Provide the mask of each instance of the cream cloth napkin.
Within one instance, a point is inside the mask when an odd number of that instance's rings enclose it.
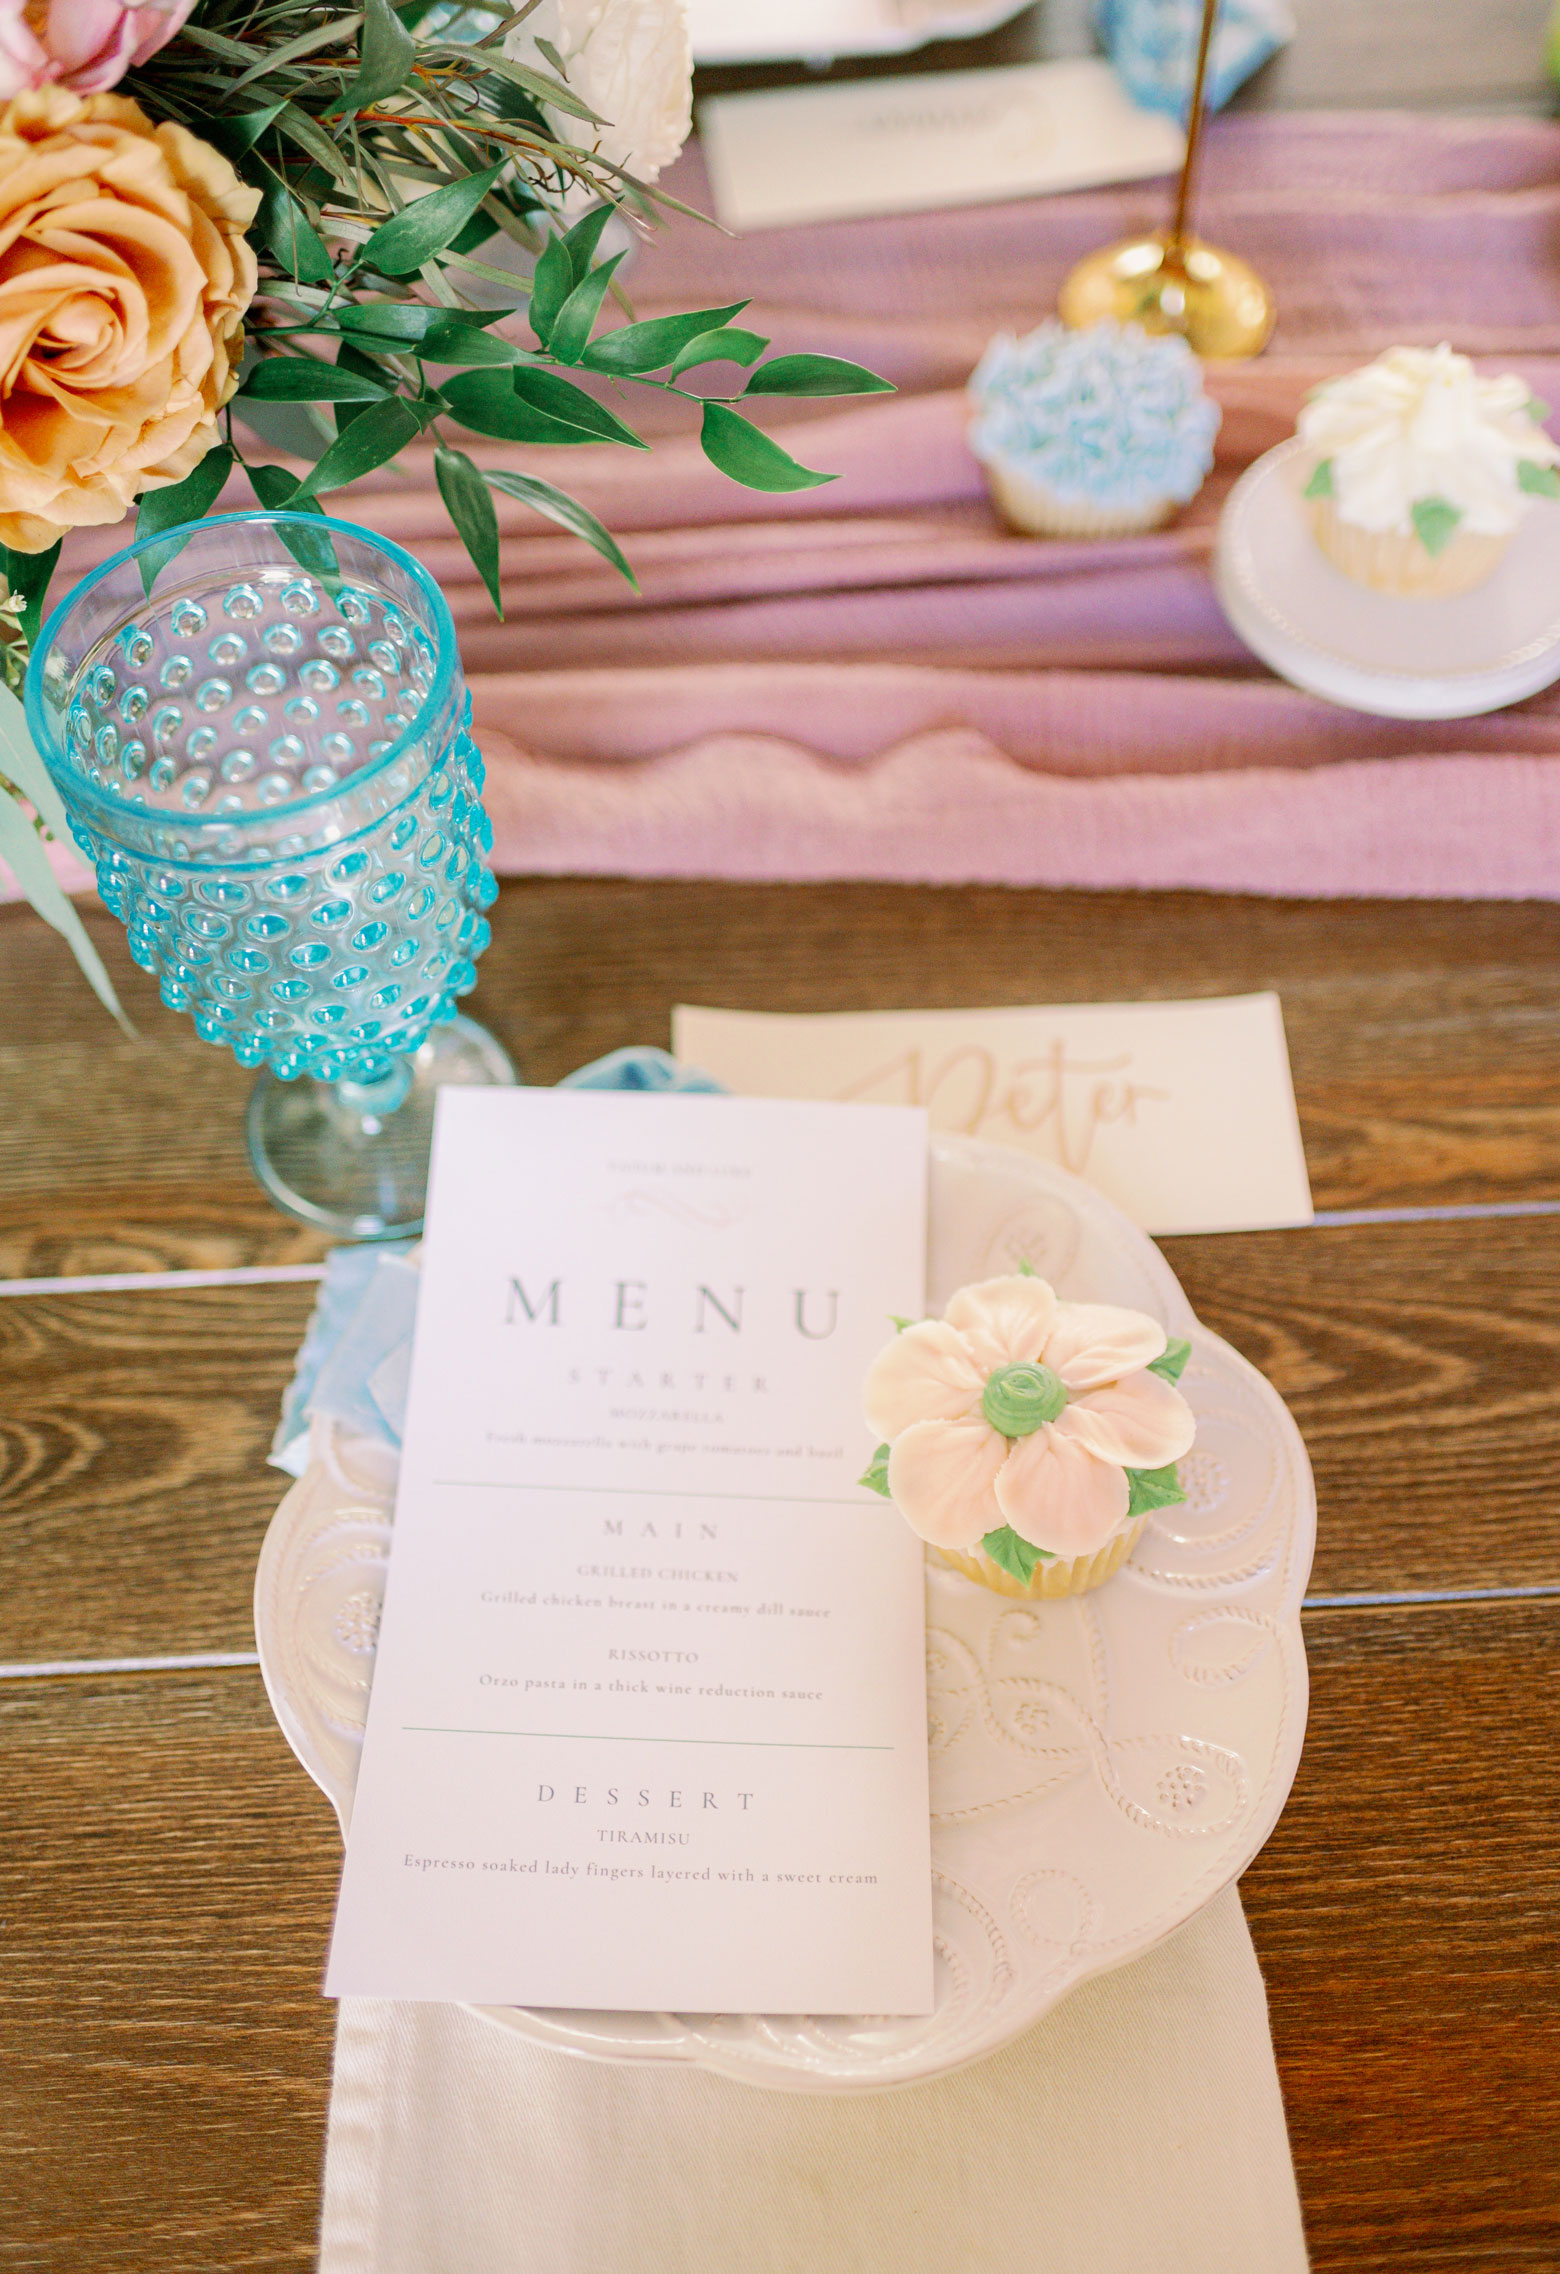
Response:
[[[615,2068],[531,2045],[454,2007],[351,1999],[341,2005],[326,2152],[320,2274],[1223,2274],[1304,2274],[1307,2262],[1263,1985],[1236,1889],[1230,1888],[1156,1951],[1077,1990],[1014,2045],[944,2080],[859,2098],[779,2093],[680,2068]]]

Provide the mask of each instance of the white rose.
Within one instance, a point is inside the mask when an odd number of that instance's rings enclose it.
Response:
[[[569,86],[605,123],[598,131],[582,121],[558,116],[559,137],[591,143],[603,158],[650,182],[678,155],[691,129],[692,58],[686,0],[545,0],[508,34],[503,47],[510,59],[550,71],[535,44],[538,35],[551,41],[565,61]]]

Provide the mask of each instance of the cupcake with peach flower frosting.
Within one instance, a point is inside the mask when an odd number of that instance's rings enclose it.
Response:
[[[945,1562],[999,1592],[1026,1597],[1080,1594],[1108,1579],[1129,1556],[1152,1510],[1184,1499],[1175,1465],[1191,1448],[1197,1426],[1190,1406],[1175,1386],[1191,1348],[1144,1313],[1109,1305],[1068,1302],[1028,1268],[959,1290],[941,1318],[905,1327],[871,1366],[864,1391],[868,1422],[884,1441],[862,1482],[885,1495]]]

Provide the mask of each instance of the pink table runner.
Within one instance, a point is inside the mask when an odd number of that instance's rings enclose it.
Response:
[[[732,488],[709,469],[673,409],[654,455],[473,445],[478,458],[558,479],[603,514],[637,565],[642,599],[577,543],[500,499],[507,620],[499,625],[439,507],[425,456],[354,493],[353,515],[410,545],[440,578],[462,632],[503,870],[1200,887],[1291,893],[1560,897],[1560,690],[1488,718],[1426,726],[1376,720],[1308,698],[1268,676],[1224,623],[1207,572],[1217,510],[1239,470],[1290,431],[1307,387],[1399,340],[1451,343],[1523,373],[1541,396],[1560,404],[1560,126],[1547,122],[1346,114],[1225,119],[1210,136],[1202,226],[1255,260],[1277,291],[1281,326],[1266,357],[1211,374],[1225,414],[1214,477],[1172,530],[1111,544],[1024,540],[1001,530],[964,443],[962,383],[992,330],[1037,322],[1073,259],[1093,245],[1162,217],[1163,184],[946,213],[760,233],[739,241],[677,218],[630,274],[638,314],[753,295],[752,321],[786,348],[808,346],[868,359],[899,383],[898,397],[777,409],[802,457],[841,476],[829,488],[776,499]],[[698,152],[687,153],[669,187],[694,204],[708,202]],[[119,533],[93,533],[73,546],[76,569],[111,549]]]

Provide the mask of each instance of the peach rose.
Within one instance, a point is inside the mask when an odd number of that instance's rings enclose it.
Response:
[[[143,490],[183,480],[216,439],[216,415],[236,387],[243,317],[256,287],[256,260],[244,234],[260,201],[223,156],[174,123],[154,125],[134,101],[106,93],[83,97],[49,86],[19,96],[0,111],[0,542],[20,551],[43,551],[70,527],[117,523]]]

